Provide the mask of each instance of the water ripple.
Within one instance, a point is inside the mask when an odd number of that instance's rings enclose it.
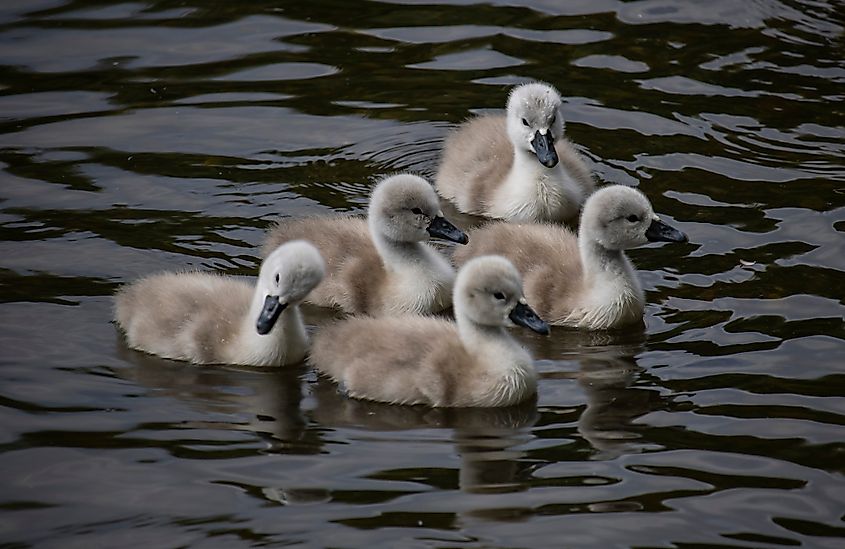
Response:
[[[830,0],[679,1],[431,0],[275,2],[209,2],[35,0],[0,4],[0,421],[1,539],[18,546],[82,545],[471,547],[784,546],[839,547],[845,534],[842,526],[845,322],[845,183],[841,5]],[[550,337],[518,335],[534,355],[539,377],[538,399],[508,409],[448,410],[390,406],[352,400],[305,365],[273,371],[249,368],[189,366],[130,351],[112,323],[112,294],[120,284],[157,271],[195,269],[254,277],[263,230],[278,217],[364,212],[371,187],[383,174],[408,170],[433,178],[445,136],[470,115],[501,112],[511,85],[538,79],[554,83],[563,95],[566,132],[602,182],[636,186],[649,197],[661,218],[690,234],[688,244],[644,246],[629,252],[647,296],[644,327],[590,334],[556,328]],[[304,311],[312,332],[335,316],[312,306]]]

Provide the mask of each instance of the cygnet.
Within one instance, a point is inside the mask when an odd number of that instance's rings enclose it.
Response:
[[[624,250],[655,241],[686,242],[686,235],[661,221],[642,192],[622,185],[612,185],[596,191],[585,203],[578,236],[560,225],[491,223],[473,232],[471,245],[454,253],[454,261],[459,265],[477,256],[498,253],[510,259],[524,277],[527,298],[551,324],[596,330],[614,328],[642,321],[645,298],[639,279]]]
[[[298,305],[324,277],[325,265],[317,249],[305,241],[293,241],[280,246],[263,261],[256,285],[236,278],[201,272],[166,273],[149,276],[121,288],[115,296],[115,317],[131,348],[168,358],[202,364],[216,363],[261,366],[275,366],[301,362],[307,353],[308,338]]]
[[[367,219],[349,216],[293,218],[280,220],[269,232],[264,243],[264,253],[291,239],[307,239],[315,244],[325,259],[328,269],[326,278],[307,298],[308,302],[321,306],[334,307],[351,314],[366,314],[374,316],[407,312],[422,313],[435,313],[451,307],[451,292],[456,272],[447,259],[426,242],[433,237],[463,244],[467,242],[467,235],[444,218],[435,192],[425,179],[411,174],[399,174],[385,178],[377,184],[371,195]]]
[[[564,121],[560,111],[561,97],[555,88],[545,83],[536,82],[520,85],[513,89],[508,100],[506,114],[479,116],[464,123],[446,139],[435,184],[440,195],[453,203],[461,212],[516,222],[576,222],[584,199],[594,191],[594,183],[588,167],[571,142],[564,137]]]
[[[454,291],[455,322],[436,317],[415,315],[375,318],[349,318],[322,329],[315,339],[309,361],[319,370],[341,384],[352,397],[396,404],[423,404],[436,407],[491,407],[513,405],[530,397],[536,393],[536,374],[531,356],[506,330],[506,326],[520,325],[542,334],[549,334],[549,327],[528,305],[523,295],[521,276],[509,261],[499,256],[486,256],[470,260],[458,273]]]

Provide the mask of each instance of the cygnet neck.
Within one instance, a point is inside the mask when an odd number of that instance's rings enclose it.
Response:
[[[259,334],[256,327],[256,322],[263,307],[266,297],[269,293],[266,289],[258,287],[255,291],[249,313],[242,321],[239,337],[240,347],[251,355],[250,361],[257,364],[272,365],[289,361],[296,362],[303,359],[307,350],[308,338],[307,333],[299,306],[299,302],[291,302],[282,311],[270,332],[264,335]]]
[[[384,261],[385,265],[400,265],[404,263],[419,261],[423,254],[423,243],[416,241],[404,241],[391,238],[378,229],[378,224],[371,220],[369,224],[372,239],[377,251]]]
[[[512,338],[503,325],[488,325],[479,323],[472,319],[467,313],[461,300],[457,300],[454,304],[454,310],[456,322],[461,340],[466,346],[473,349],[477,349],[484,346],[485,342],[504,342],[508,341]]]
[[[584,282],[589,286],[596,287],[601,287],[611,283],[617,284],[621,283],[629,287],[638,287],[638,283],[634,278],[634,274],[629,260],[623,250],[608,249],[589,234],[582,231],[578,241],[582,265],[582,274]]]

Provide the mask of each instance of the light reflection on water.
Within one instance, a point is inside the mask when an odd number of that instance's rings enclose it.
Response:
[[[845,422],[844,315],[845,145],[843,27],[836,2],[762,1],[439,2],[115,2],[41,0],[0,6],[0,415],[1,541],[18,546],[256,545],[365,546],[786,546],[839,547],[845,537],[842,426]],[[433,176],[442,139],[451,127],[473,114],[501,109],[509,86],[531,79],[549,80],[563,92],[567,133],[589,160],[599,182],[639,185],[663,217],[691,235],[688,244],[647,247],[630,252],[648,296],[644,329],[594,335],[555,330],[550,338],[519,334],[535,356],[541,379],[537,401],[502,410],[435,410],[351,401],[303,366],[279,371],[182,365],[129,351],[111,322],[111,293],[123,282],[163,269],[199,268],[252,276],[263,229],[277,217],[362,211],[375,177],[402,169]],[[309,309],[312,330],[330,315]],[[472,227],[478,220],[456,214],[459,224]]]

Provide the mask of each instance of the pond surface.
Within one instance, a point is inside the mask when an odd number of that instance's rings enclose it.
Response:
[[[530,0],[366,2],[351,0],[297,2],[27,0],[0,4],[0,545],[7,547],[245,547],[249,546],[372,547],[842,547],[845,534],[845,64],[845,27],[841,1]],[[378,405],[349,400],[304,366],[275,371],[190,366],[129,351],[111,320],[111,295],[119,285],[158,270],[191,268],[254,276],[264,229],[278,217],[362,211],[376,177],[403,169],[433,177],[444,135],[471,114],[500,110],[510,86],[534,78],[554,83],[564,96],[567,133],[589,160],[598,182],[639,186],[666,220],[690,235],[687,244],[649,246],[630,252],[647,294],[645,329],[590,335],[555,329],[549,339],[518,333],[535,356],[540,377],[538,401],[505,410],[436,410]],[[321,314],[308,313],[313,330]]]

